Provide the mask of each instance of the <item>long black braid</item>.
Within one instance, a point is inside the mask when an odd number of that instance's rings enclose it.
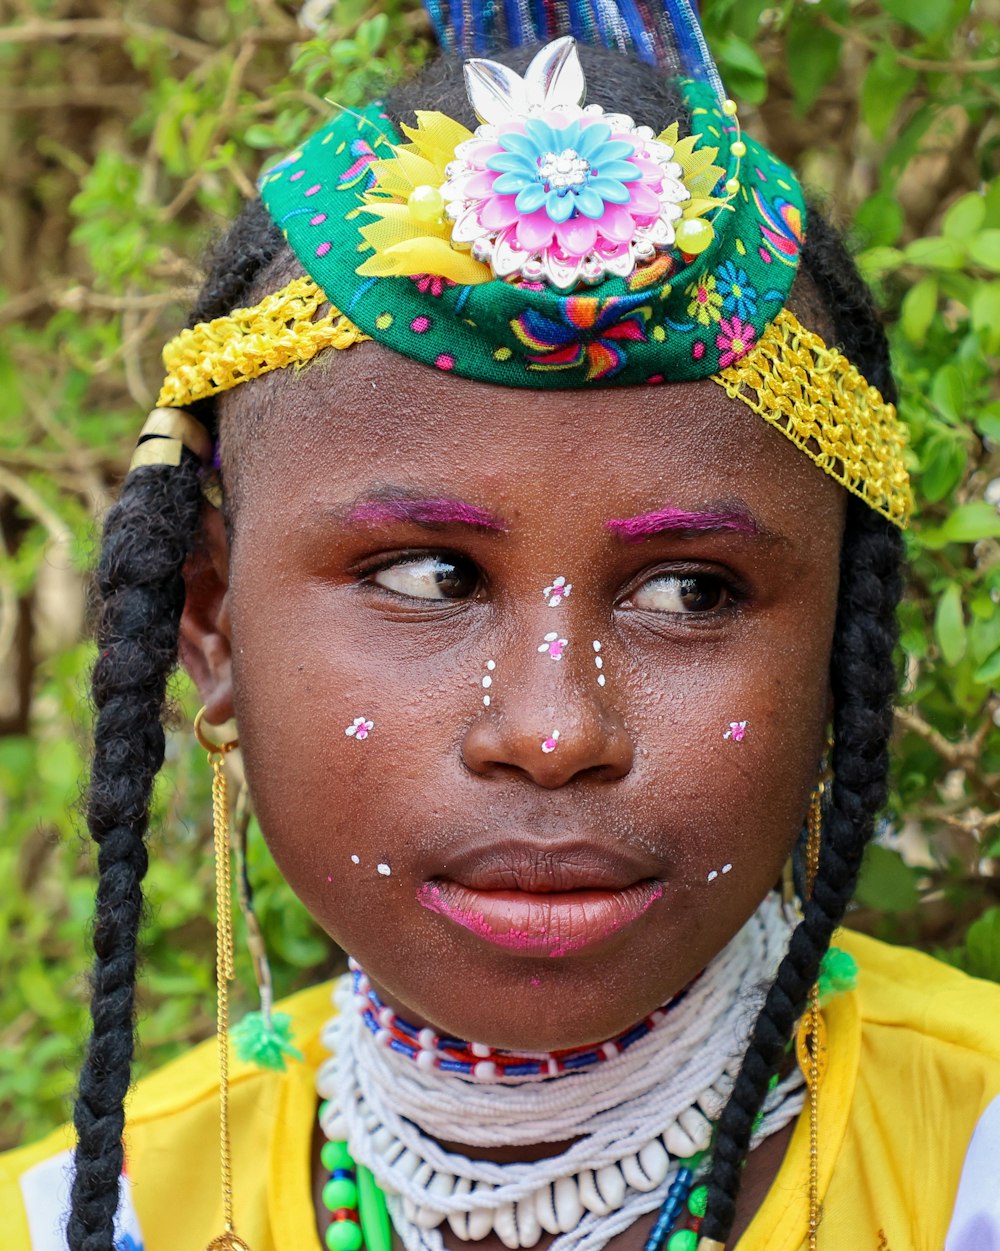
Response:
[[[142,912],[142,884],[148,861],[145,843],[152,786],[164,758],[163,716],[167,681],[177,662],[179,624],[185,597],[182,569],[199,531],[200,486],[199,465],[186,449],[179,468],[148,466],[130,475],[106,519],[97,579],[102,606],[97,631],[99,653],[91,680],[96,711],[95,746],[87,813],[89,831],[99,847],[91,1006],[92,1032],[80,1078],[73,1118],[78,1138],[67,1238],[71,1251],[111,1251],[122,1163],[123,1101],[130,1083],[134,1040],[134,1004],[138,933]],[[192,313],[192,322],[219,316],[237,306],[256,277],[282,247],[282,238],[259,203],[248,207],[217,252],[210,276]],[[212,424],[209,412],[198,416]]]
[[[893,655],[897,639],[896,611],[902,588],[902,541],[898,529],[851,495],[849,499],[841,559],[837,614],[831,656],[831,684],[834,701],[831,799],[825,809],[819,866],[814,889],[757,1019],[734,1089],[717,1125],[708,1180],[708,1205],[701,1229],[704,1236],[724,1243],[732,1230],[739,1187],[755,1119],[791,1039],[823,957],[853,895],[864,850],[871,837],[876,815],[886,801],[893,703],[898,684]],[[820,214],[811,211],[802,267],[816,285],[833,325],[837,344],[888,400],[896,399],[887,343],[871,297],[838,234]]]
[[[129,1085],[134,1044],[134,995],[150,794],[165,751],[162,725],[167,681],[177,662],[179,621],[184,601],[183,566],[199,535],[200,469],[186,450],[179,469],[149,466],[130,475],[106,521],[97,580],[102,602],[93,690],[97,716],[87,823],[99,848],[92,1005],[93,1031],[80,1080],[74,1120],[79,1139],[67,1237],[70,1251],[111,1251],[122,1163],[123,1101]],[[814,894],[758,1017],[739,1077],[717,1127],[703,1234],[724,1242],[731,1231],[742,1169],[755,1117],[788,1044],[831,937],[847,906],[876,813],[885,800],[894,673],[895,608],[900,592],[901,542],[895,528],[851,497],[842,550],[839,601],[831,664],[835,711],[834,781]],[[895,397],[886,341],[872,302],[840,238],[820,214],[812,213],[803,262],[845,353],[889,400]],[[211,319],[242,305],[291,260],[286,244],[259,202],[248,205],[214,254],[189,324]],[[582,48],[593,101],[616,105],[627,98],[636,117],[655,125],[683,114],[677,92],[649,67],[603,50]],[[428,67],[414,91],[399,90],[386,109],[396,119],[409,111],[411,101],[461,118],[469,110],[455,65],[440,60]],[[214,433],[217,424],[211,400],[197,405],[197,417]],[[499,57],[518,68],[525,54]]]

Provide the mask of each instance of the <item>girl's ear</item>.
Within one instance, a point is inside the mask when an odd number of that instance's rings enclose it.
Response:
[[[206,720],[212,725],[220,725],[234,717],[231,634],[228,587],[229,546],[221,510],[204,503],[201,521],[201,540],[186,561],[183,572],[185,584],[185,603],[181,619],[179,647],[181,662],[196,684],[206,709]]]

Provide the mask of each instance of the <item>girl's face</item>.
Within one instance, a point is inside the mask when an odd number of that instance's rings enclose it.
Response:
[[[218,514],[208,514],[208,554],[190,562],[183,652],[215,723],[236,712],[246,770],[262,829],[282,872],[321,926],[363,965],[388,1002],[450,1034],[512,1049],[560,1049],[614,1036],[670,998],[734,935],[776,881],[801,824],[823,746],[845,497],[793,444],[710,381],[647,388],[531,393],[447,377],[369,343],[242,386],[223,398],[233,537],[228,548]]]

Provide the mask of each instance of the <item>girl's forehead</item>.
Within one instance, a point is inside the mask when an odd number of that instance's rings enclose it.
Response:
[[[839,524],[844,492],[784,437],[710,380],[643,387],[534,392],[497,386],[439,373],[370,341],[339,353],[328,352],[302,371],[282,370],[247,384],[223,398],[227,441],[240,449],[233,466],[239,498],[281,499],[283,508],[305,512],[317,501],[343,501],[378,491],[385,482],[509,508],[529,499],[547,499],[561,510],[601,501],[612,518],[672,504],[699,505],[731,498],[746,499],[767,518],[828,516]]]

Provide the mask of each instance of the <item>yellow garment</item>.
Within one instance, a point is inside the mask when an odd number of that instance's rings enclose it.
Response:
[[[1000,986],[973,980],[923,955],[844,932],[836,942],[855,956],[860,967],[858,990],[838,997],[826,1009],[831,1059],[821,1092],[819,1150],[824,1215],[819,1234],[819,1251],[942,1251],[968,1142],[983,1111],[1000,1092]],[[317,1033],[331,1011],[328,985],[299,994],[282,1006],[291,1013],[307,1059],[282,1075],[235,1065],[231,1104],[237,1229],[255,1251],[322,1251],[312,1214],[310,1147],[316,1112],[313,1071],[324,1056]],[[140,1083],[131,1100],[126,1143],[132,1194],[147,1251],[200,1251],[223,1228],[218,1184],[216,1063],[214,1044],[209,1042]],[[735,1251],[802,1251],[807,1217],[808,1117],[802,1116],[769,1194]],[[5,1251],[33,1251],[18,1179],[26,1169],[68,1148],[71,1136],[63,1129],[40,1143],[0,1156],[0,1246]]]

